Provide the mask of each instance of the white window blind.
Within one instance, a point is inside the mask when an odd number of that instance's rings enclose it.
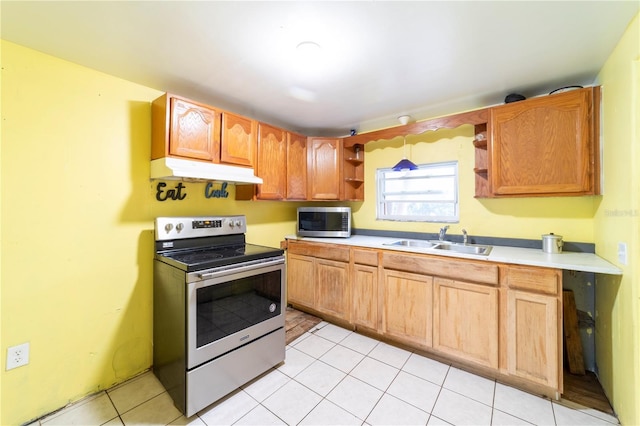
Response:
[[[383,220],[441,222],[457,222],[459,218],[458,195],[458,162],[444,162],[419,165],[417,170],[394,171],[390,168],[386,169],[378,169],[376,174],[377,190],[377,218]]]

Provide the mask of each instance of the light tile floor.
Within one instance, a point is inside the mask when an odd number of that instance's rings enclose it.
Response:
[[[152,373],[148,372],[106,391],[83,400],[34,423],[44,426],[63,425],[246,425],[487,425],[604,425],[619,424],[615,417],[565,401],[558,402],[532,395],[333,325],[323,322],[287,346],[286,362],[190,418],[186,418],[174,407],[171,399]]]

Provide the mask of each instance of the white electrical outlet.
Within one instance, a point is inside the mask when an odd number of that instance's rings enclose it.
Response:
[[[8,370],[19,367],[25,365],[29,363],[29,343],[26,343],[19,345],[7,348],[7,355],[6,370]]]
[[[618,260],[621,264],[625,265],[629,264],[628,263],[627,244],[623,242],[618,242]]]

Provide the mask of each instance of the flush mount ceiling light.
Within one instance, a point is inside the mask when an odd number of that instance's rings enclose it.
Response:
[[[398,162],[392,169],[394,171],[411,170],[415,170],[419,168],[415,164],[406,158],[406,135],[403,138],[403,159]],[[410,116],[406,115],[398,117],[398,119],[402,125],[406,125],[410,120]]]
[[[296,51],[301,58],[305,60],[317,60],[317,59],[321,52],[321,47],[318,43],[311,41],[303,41],[296,46]]]

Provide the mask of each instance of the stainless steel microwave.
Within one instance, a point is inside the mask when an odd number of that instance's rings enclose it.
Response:
[[[351,207],[301,207],[297,209],[297,235],[305,237],[331,237],[346,238],[351,236]]]

